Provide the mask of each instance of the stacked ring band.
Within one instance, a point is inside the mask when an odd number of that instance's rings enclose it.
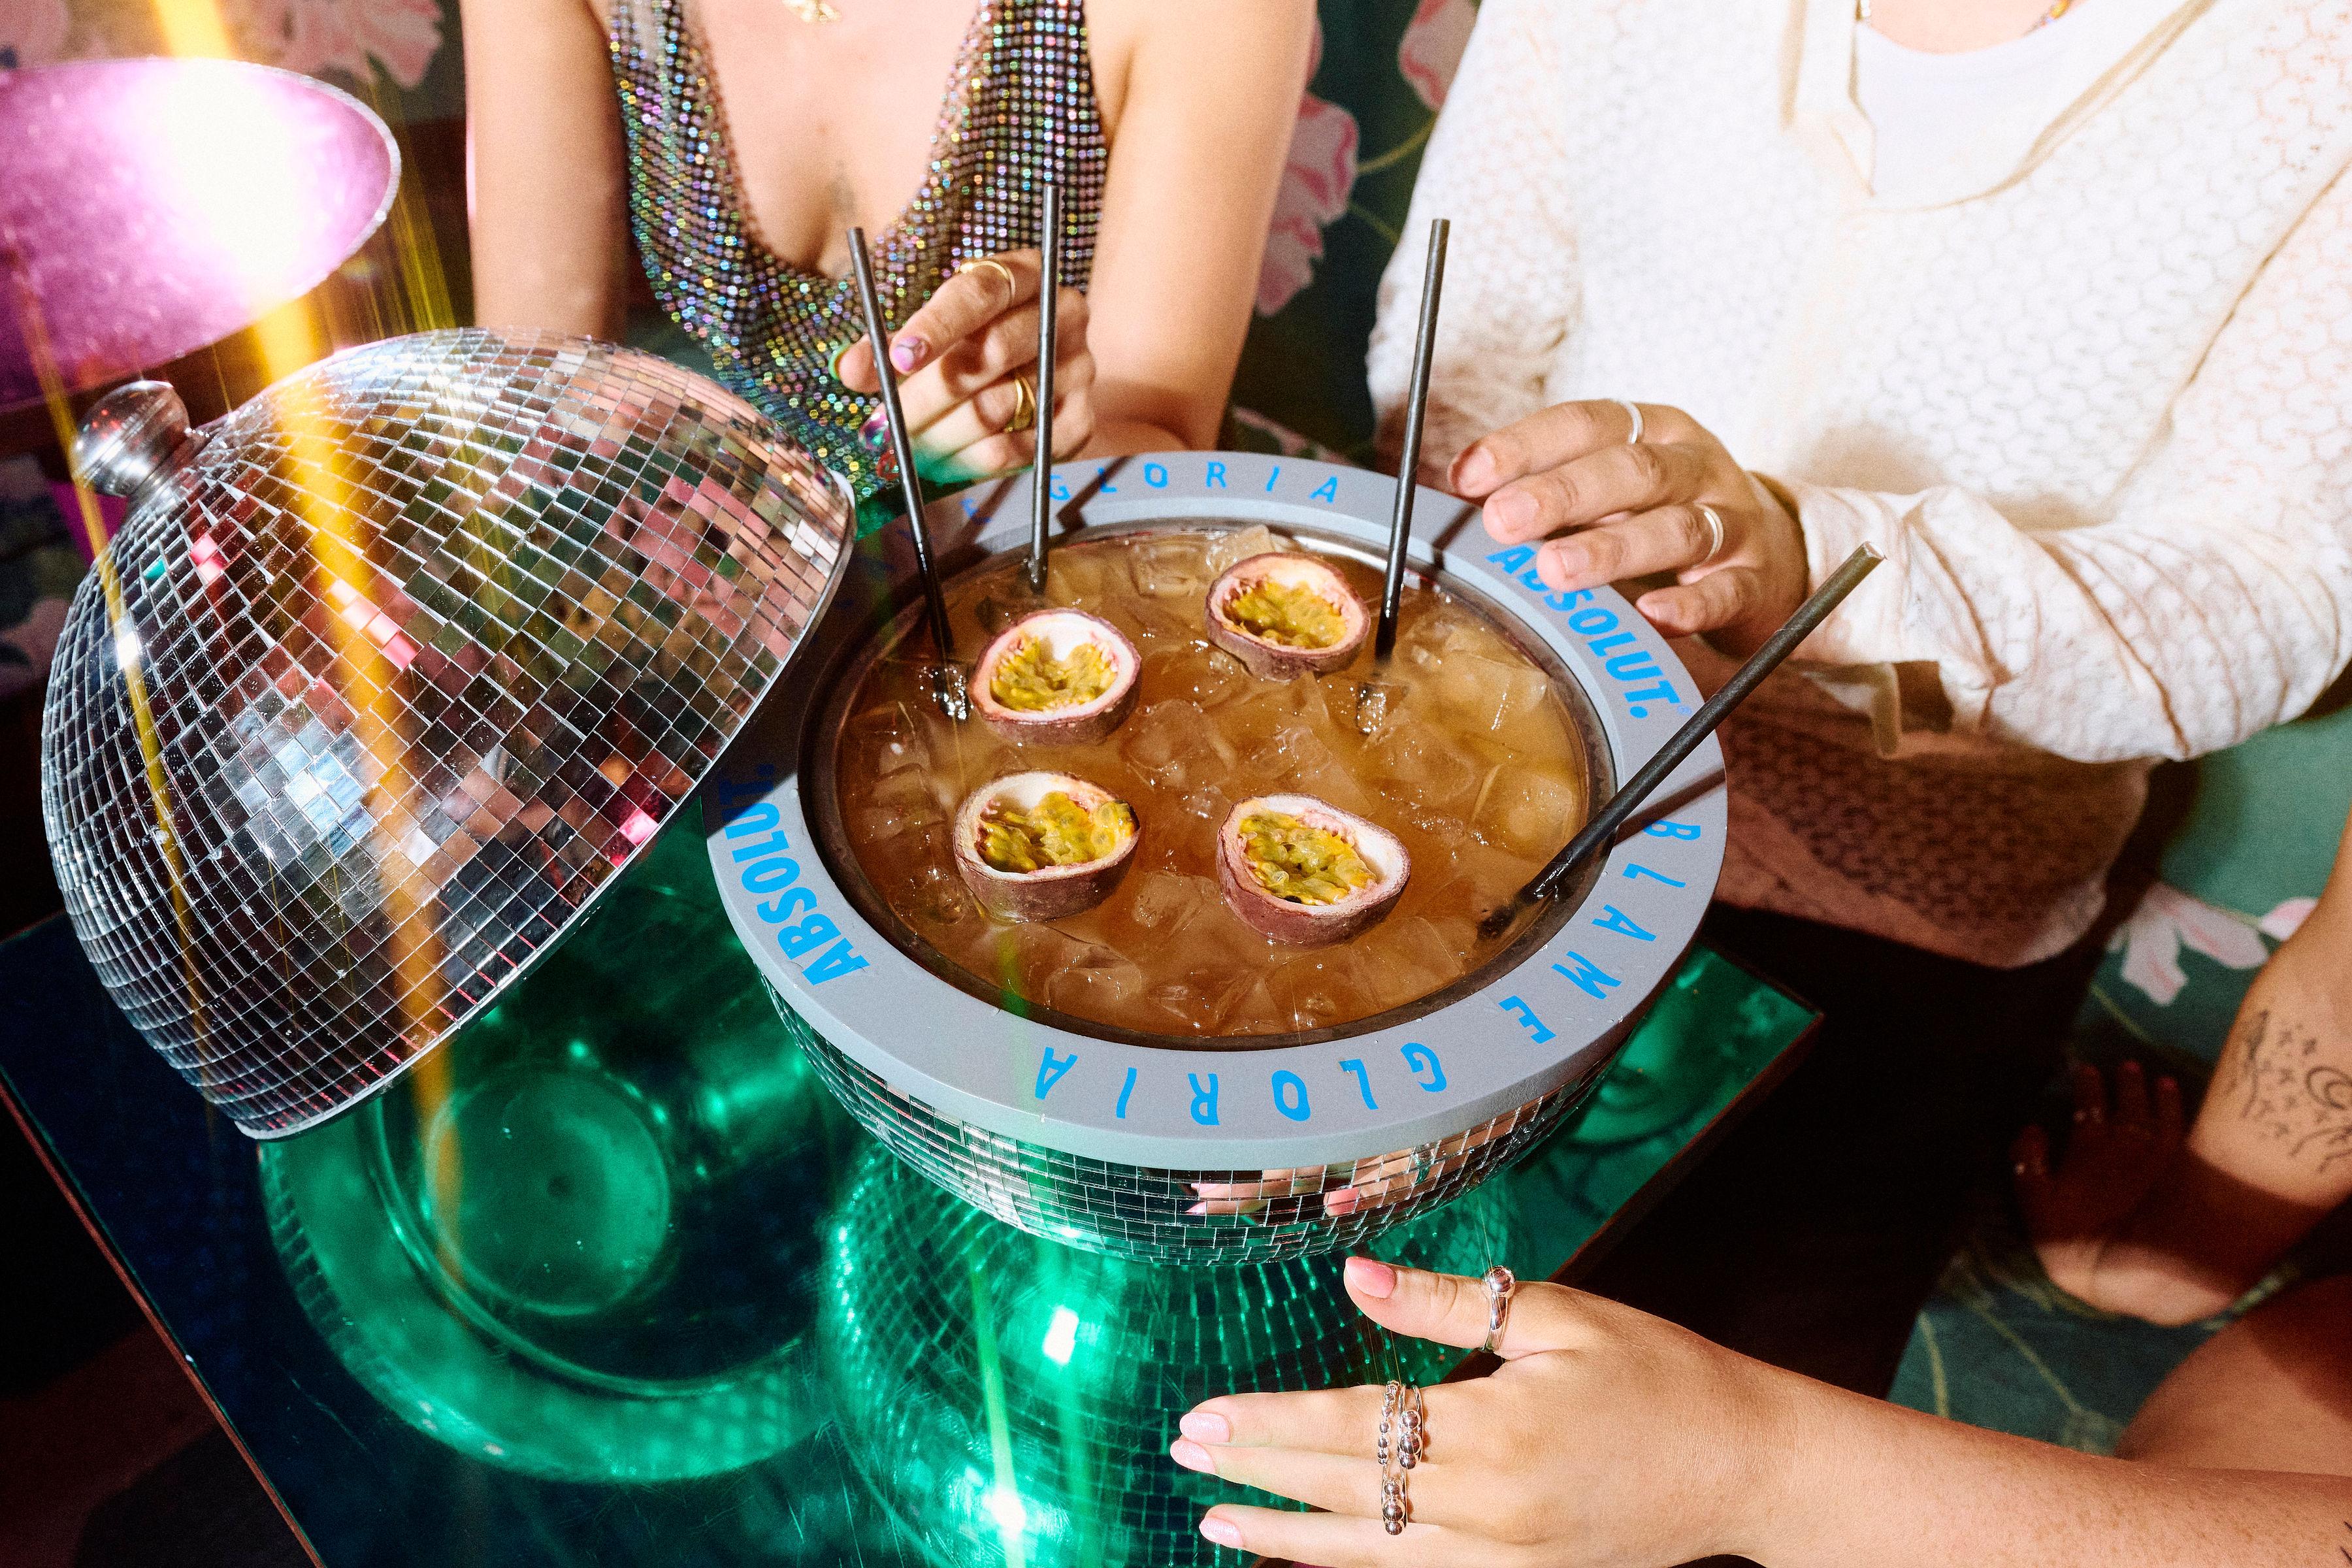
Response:
[[[1386,1385],[1376,1444],[1376,1457],[1381,1471],[1381,1503],[1383,1530],[1391,1536],[1402,1534],[1410,1517],[1409,1474],[1417,1465],[1425,1444],[1425,1400],[1422,1389],[1392,1381]]]
[[[1036,406],[1034,390],[1026,375],[1016,375],[1012,379],[1016,400],[1003,427],[1004,433],[1013,433],[1028,429],[1034,424]]]
[[[1631,424],[1631,429],[1625,439],[1627,445],[1639,445],[1642,439],[1644,428],[1644,419],[1640,406],[1630,400],[1618,398],[1610,400],[1618,404],[1628,415]]]

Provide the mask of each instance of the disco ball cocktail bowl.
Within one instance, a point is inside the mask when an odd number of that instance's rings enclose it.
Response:
[[[877,1137],[938,1184],[1024,1229],[1095,1252],[1194,1266],[1341,1249],[1461,1195],[1534,1147],[1594,1086],[1689,944],[1719,873],[1726,812],[1720,751],[1711,738],[1666,781],[1636,829],[1481,966],[1429,996],[1334,1028],[1200,1043],[1104,1027],[987,986],[933,951],[888,909],[847,848],[834,787],[844,689],[879,645],[921,648],[912,553],[898,529],[862,546],[802,666],[764,706],[703,792],[710,863],[730,921],[819,1076]],[[1463,501],[1424,490],[1409,566],[1418,580],[1469,602],[1549,673],[1584,744],[1587,800],[1599,800],[1655,752],[1696,706],[1697,691],[1663,638],[1611,590],[1551,594],[1536,578],[1531,548],[1495,546]],[[1393,487],[1379,474],[1287,458],[1193,452],[1067,464],[1055,470],[1058,540],[1099,539],[1173,525],[1194,531],[1266,525],[1308,552],[1376,562],[1382,553]],[[929,513],[936,550],[951,576],[1025,548],[1030,482],[1025,475],[950,498]]]

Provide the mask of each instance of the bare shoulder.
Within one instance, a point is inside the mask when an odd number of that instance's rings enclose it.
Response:
[[[1311,0],[1086,0],[1087,21],[1097,91],[1107,121],[1114,129],[1139,71],[1157,80],[1181,73],[1238,96],[1278,84],[1286,98],[1301,75],[1317,14]]]

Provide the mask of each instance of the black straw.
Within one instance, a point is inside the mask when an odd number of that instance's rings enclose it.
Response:
[[[1406,408],[1406,416],[1375,647],[1375,660],[1386,661],[1392,652],[1396,636],[1408,543],[1417,489],[1424,416],[1430,384],[1434,336],[1450,225],[1445,218],[1435,218],[1430,224],[1425,271]]]
[[[1722,721],[1810,635],[1884,558],[1865,543],[1856,549],[1823,584],[1658,751],[1513,900],[1482,924],[1488,935],[1527,904],[1554,897],[1591,855],[1612,844],[1628,818]]]
[[[1042,186],[1040,313],[1039,357],[1034,384],[1032,538],[1027,571],[1030,591],[1042,595],[1045,588],[1051,501],[1052,433],[1057,308],[1061,261],[1061,200],[1058,184],[1048,182]]]
[[[846,234],[858,295],[865,313],[884,409],[903,489],[905,503],[926,601],[929,624],[937,652],[943,660],[952,662],[956,657],[947,609],[930,544],[913,447],[901,408],[895,370],[889,357],[887,333],[878,301],[866,235],[861,227],[851,226]]]

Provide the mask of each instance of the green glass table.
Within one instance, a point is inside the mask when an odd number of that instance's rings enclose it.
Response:
[[[1231,1489],[1165,1460],[1177,1415],[1213,1392],[1444,1375],[1455,1353],[1370,1331],[1343,1299],[1337,1258],[1191,1271],[1120,1262],[1027,1237],[928,1186],[872,1142],[826,1099],[729,932],[690,830],[661,837],[580,931],[482,1020],[365,1107],[297,1138],[257,1147],[205,1108],[112,1008],[61,920],[0,945],[0,1089],[316,1560],[334,1568],[525,1563],[1231,1563],[1192,1530],[1201,1508]],[[1450,1208],[1388,1234],[1374,1250],[1397,1260],[1471,1273],[1500,1259],[1525,1277],[1574,1278],[1797,1053],[1812,1015],[1704,947],[1693,952],[1590,1106],[1520,1165]]]

